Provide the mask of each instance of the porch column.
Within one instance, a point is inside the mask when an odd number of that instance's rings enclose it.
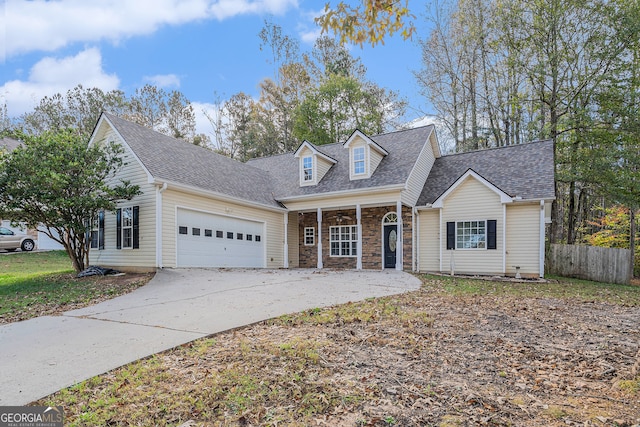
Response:
[[[356,207],[357,232],[358,233],[357,240],[357,256],[356,269],[361,270],[362,268],[362,234],[361,213],[361,209],[360,204],[357,204]]]
[[[284,215],[284,255],[283,253],[284,259],[284,265],[283,263],[284,268],[289,268],[289,263],[288,234],[288,222],[289,212],[285,212]]]
[[[397,234],[396,257],[396,270],[403,271],[403,232],[402,209],[402,205],[401,201],[397,201]]]
[[[317,268],[319,269],[323,269],[322,252],[322,209],[318,207],[317,212],[317,217],[318,239],[317,250],[318,254],[317,263]]]

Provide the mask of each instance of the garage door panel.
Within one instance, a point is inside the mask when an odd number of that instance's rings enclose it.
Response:
[[[178,245],[177,249],[178,267],[264,267],[265,261],[265,249],[263,237],[264,223],[242,219],[181,209],[177,213],[178,223]]]

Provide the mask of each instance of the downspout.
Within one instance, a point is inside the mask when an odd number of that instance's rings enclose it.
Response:
[[[322,208],[318,207],[317,210],[317,218],[318,236],[317,253],[318,251],[317,258],[317,269],[323,269],[323,263],[322,256],[323,258],[322,249]]]
[[[502,235],[503,257],[502,273],[506,276],[507,271],[506,268],[507,249],[506,240],[507,215],[506,208],[506,204],[503,203],[503,212]]]
[[[419,215],[415,205],[412,209],[412,247],[413,271],[418,273],[419,269],[419,263],[418,259],[419,253],[419,249],[417,245],[419,241],[418,236],[419,231],[418,226],[419,228],[419,221],[415,218]]]
[[[156,262],[157,268],[163,268],[162,254],[163,250],[162,246],[163,242],[162,235],[162,216],[163,202],[162,193],[166,190],[168,185],[165,181],[161,187],[156,187]]]
[[[397,218],[397,234],[396,257],[396,270],[401,271],[403,270],[403,245],[404,241],[403,234],[402,206],[402,203],[399,199],[396,206]]]
[[[289,268],[289,264],[288,235],[288,221],[289,213],[288,211],[284,213],[284,249],[283,254],[284,258],[284,262],[283,264],[284,268]]]
[[[539,277],[542,278],[544,277],[545,251],[545,201],[540,199],[540,240],[539,247],[540,245],[539,254]]]
[[[362,267],[362,235],[361,212],[361,207],[359,203],[356,206],[357,234],[358,232],[357,239],[358,239],[356,244],[357,246],[357,254],[356,269],[361,271]]]
[[[443,263],[442,238],[443,233],[442,226],[442,209],[443,208],[439,209],[439,272],[443,272]]]

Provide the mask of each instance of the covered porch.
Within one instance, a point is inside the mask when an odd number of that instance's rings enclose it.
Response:
[[[413,265],[413,237],[414,221],[412,209],[398,201],[394,204],[364,205],[359,204],[321,207],[290,212],[287,227],[297,227],[297,246],[291,242],[286,246],[298,251],[298,267],[303,268],[366,269],[382,269],[411,270]]]

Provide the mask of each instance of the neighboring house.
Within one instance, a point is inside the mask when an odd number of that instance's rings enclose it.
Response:
[[[433,125],[374,136],[355,131],[346,142],[319,146],[306,141],[294,152],[241,163],[202,148],[169,137],[104,112],[99,119],[90,143],[119,143],[125,148],[125,165],[116,177],[139,185],[143,194],[119,205],[116,213],[106,213],[93,221],[91,263],[126,269],[149,270],[162,267],[210,267],[400,269],[416,271],[451,272],[474,274],[540,276],[544,273],[545,223],[550,222],[550,205],[554,197],[553,145],[549,140],[508,147],[446,156],[441,156]]]

